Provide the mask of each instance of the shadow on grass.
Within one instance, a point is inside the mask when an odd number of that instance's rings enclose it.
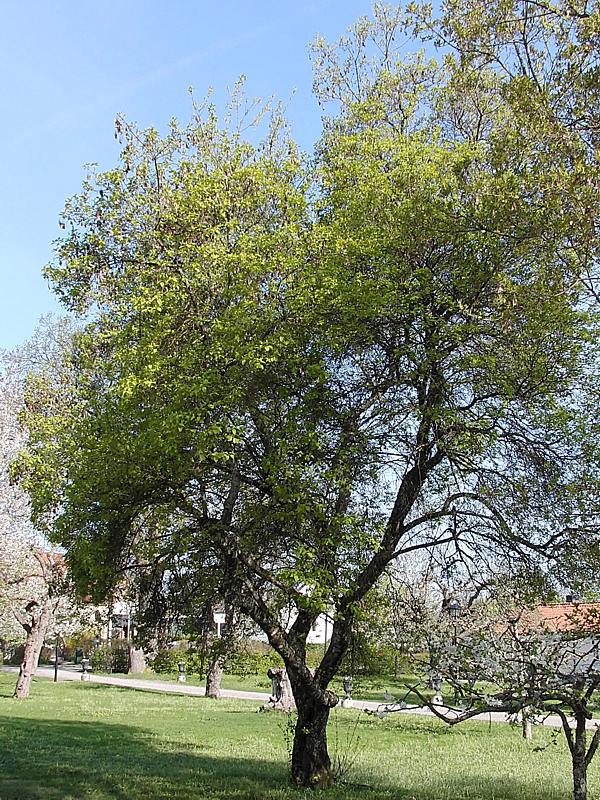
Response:
[[[179,744],[156,738],[151,732],[114,724],[82,722],[43,721],[14,717],[0,725],[0,797],[4,800],[33,800],[39,798],[78,798],[113,798],[117,800],[178,798],[189,800],[204,797],[249,799],[266,796],[285,786],[287,778],[285,766],[258,760],[220,759],[202,752],[202,745],[191,746],[186,750]]]
[[[152,732],[116,724],[64,721],[44,721],[13,717],[0,723],[0,800],[131,800],[200,800],[206,798],[217,800],[245,800],[301,798],[303,794],[289,785],[287,766],[255,758],[218,758],[203,751],[203,745],[190,745],[186,749],[179,743],[157,738]],[[388,790],[371,790],[365,786],[338,786],[322,797],[353,799],[386,800],[392,796]],[[394,791],[394,798],[402,798],[405,794]]]
[[[15,717],[0,726],[0,799],[8,800],[166,800],[171,797],[180,800],[246,800],[300,798],[305,794],[289,787],[286,765],[257,759],[219,758],[202,751],[209,749],[210,743],[184,747],[179,743],[159,739],[151,732],[114,724],[82,722],[41,721]],[[438,785],[433,773],[424,786],[409,789],[393,786],[370,789],[364,786],[338,786],[330,792],[310,796],[334,800],[369,800],[454,797],[471,798],[548,798],[547,790],[538,793],[514,778],[509,780],[502,776],[487,778],[466,773],[444,787]],[[403,776],[398,774],[398,783],[403,783]]]
[[[255,740],[255,750],[246,750],[245,757],[236,757],[234,739],[214,745],[210,725],[202,728],[202,735],[194,743],[178,740],[176,727],[169,736],[159,723],[153,728],[143,728],[103,721],[48,720],[48,698],[41,698],[45,720],[16,715],[0,719],[0,800],[10,800],[218,800],[286,800],[308,796],[289,787],[286,762],[261,757],[261,738],[253,723],[243,730],[240,741]],[[446,744],[456,750],[453,759],[461,761],[461,742],[484,733],[467,730],[460,737],[452,736],[445,727],[406,718],[396,731],[388,731],[384,741],[375,721],[366,723],[361,749],[379,751],[379,770],[365,762],[348,778],[378,786],[372,790],[363,785],[338,786],[329,792],[307,795],[322,800],[437,800],[441,798],[471,798],[475,800],[540,800],[569,797],[565,791],[548,783],[535,786],[535,779],[526,773],[500,769],[482,774],[477,764],[467,757],[451,775],[442,776],[436,769],[435,753]],[[403,756],[402,738],[412,741],[418,738],[420,746],[432,755],[416,762]],[[106,691],[107,687],[87,687],[84,694]],[[112,696],[132,690],[110,687]],[[227,726],[226,717],[238,709],[225,710],[222,724]],[[344,726],[353,724],[350,720],[341,722]],[[203,706],[208,701],[197,698]]]

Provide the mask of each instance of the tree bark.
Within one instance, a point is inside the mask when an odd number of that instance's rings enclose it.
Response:
[[[220,688],[226,657],[226,653],[219,651],[213,655],[209,662],[206,677],[206,688],[205,695],[210,698],[215,699],[220,699],[221,695]]]
[[[146,668],[146,660],[144,650],[140,648],[136,648],[130,644],[129,647],[129,672],[132,674],[140,674],[144,672]]]
[[[325,788],[331,785],[334,777],[331,770],[331,761],[328,754],[326,729],[330,711],[330,707],[326,705],[295,691],[295,696],[298,713],[292,752],[291,767],[292,780],[296,785],[307,788]]]
[[[587,768],[585,762],[585,758],[582,760],[573,757],[572,763],[573,781],[573,794],[574,800],[587,800]]]
[[[27,635],[23,657],[14,694],[15,699],[25,699],[29,694],[32,680],[38,665],[39,658],[46,634],[53,615],[53,602],[51,598],[46,598],[37,614],[31,614],[31,621],[27,627]]]
[[[573,789],[573,794],[574,800],[587,800],[587,776],[586,743],[586,719],[583,713],[575,713],[576,723],[574,746],[571,751],[572,757]]]
[[[532,740],[532,730],[531,713],[529,707],[524,707],[521,713],[522,735],[525,740],[530,741]]]
[[[213,644],[213,651],[210,659],[206,677],[206,687],[205,696],[215,699],[220,699],[221,693],[220,694],[221,681],[226,661],[228,654],[232,652],[237,632],[236,620],[233,606],[227,603],[225,606],[225,623],[221,638],[216,640]]]

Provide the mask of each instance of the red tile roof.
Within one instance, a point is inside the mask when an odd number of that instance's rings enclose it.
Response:
[[[569,603],[557,603],[538,606],[527,615],[532,621],[552,632],[560,632],[581,630],[588,631],[600,631],[600,602],[587,603],[583,602],[571,602]]]

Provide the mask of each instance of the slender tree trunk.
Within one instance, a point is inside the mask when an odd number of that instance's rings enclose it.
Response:
[[[586,717],[582,714],[575,714],[576,723],[574,747],[572,751],[573,794],[574,800],[587,800],[587,774],[586,751],[586,727],[585,729]]]
[[[296,690],[295,695],[298,717],[294,737],[291,765],[292,780],[296,785],[307,788],[325,788],[333,783],[333,776],[331,770],[331,763],[328,752],[326,730],[330,710],[328,706],[309,697],[304,692]]]
[[[38,665],[39,658],[46,634],[52,618],[53,610],[53,602],[51,598],[46,598],[37,614],[32,614],[31,621],[26,629],[27,637],[24,649],[24,653],[14,694],[15,699],[25,699],[29,694],[32,680]]]
[[[214,641],[214,648],[209,661],[206,678],[206,696],[215,699],[220,699],[221,695],[220,690],[222,677],[226,660],[228,654],[232,652],[236,636],[236,625],[233,607],[230,605],[226,605],[225,610],[225,626],[221,638]]]
[[[208,650],[209,623],[205,619],[202,637],[201,649],[200,656],[200,672],[199,676],[200,680],[205,676],[205,668]]]
[[[529,707],[524,707],[521,713],[522,735],[525,740],[530,741],[532,740],[532,730],[531,713]]]

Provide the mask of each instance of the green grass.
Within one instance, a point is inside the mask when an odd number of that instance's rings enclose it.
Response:
[[[389,678],[355,678],[352,695],[355,699],[372,701],[380,703],[384,703],[384,694],[389,691],[399,699],[404,697],[408,691],[402,681],[418,683],[418,679],[410,674],[399,675],[397,679]],[[232,674],[223,674],[222,688],[234,690],[270,693],[272,684],[266,675],[249,675],[243,676]],[[148,671],[141,674],[130,674],[114,673],[114,677],[134,679],[153,680],[177,683],[177,673],[165,673],[159,674]],[[331,686],[340,696],[344,695],[341,677],[333,681]],[[197,685],[204,685],[204,680],[200,681],[197,674],[187,675],[188,684]],[[425,694],[432,695],[433,690],[425,690]],[[416,699],[409,695],[408,702]]]
[[[354,678],[352,696],[356,699],[383,703],[386,691],[392,694],[398,699],[405,698],[407,691],[404,681],[409,684],[418,682],[415,676],[408,675],[400,675],[397,679],[389,678]],[[248,691],[271,692],[271,683],[268,678],[257,675],[240,676],[234,675],[223,675],[222,688]],[[330,687],[343,698],[344,694],[341,678],[335,678]],[[411,694],[407,699],[407,702],[417,701]],[[424,690],[426,695],[433,696],[433,690]]]
[[[57,683],[36,678],[30,699],[19,702],[11,698],[15,675],[0,675],[0,800],[163,800],[174,797],[178,800],[296,800],[307,795],[289,786],[285,736],[286,716],[276,713],[256,713],[257,703],[228,700],[215,702],[199,697],[177,696],[83,683]],[[471,723],[451,730],[436,721],[401,715],[382,720],[351,710],[335,710],[329,730],[330,750],[350,757],[354,764],[345,779],[350,783],[316,796],[333,800],[568,800],[571,791],[568,752],[562,740],[539,753],[521,739],[517,731],[506,726]],[[550,742],[550,731],[536,729],[536,745]],[[600,770],[591,764],[590,787],[600,786]]]

